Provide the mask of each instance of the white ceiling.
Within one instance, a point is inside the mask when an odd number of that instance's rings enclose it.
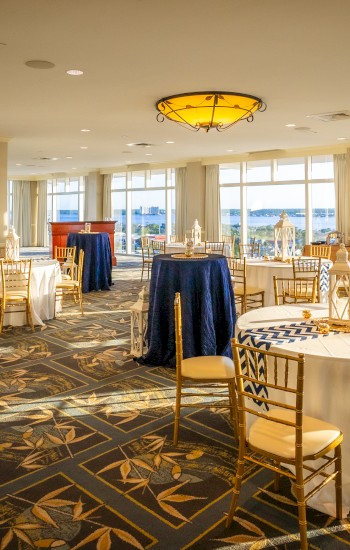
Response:
[[[234,154],[275,149],[293,149],[339,145],[338,137],[350,138],[350,121],[324,122],[306,116],[310,114],[350,110],[350,0],[191,0],[0,0],[0,138],[8,138],[8,176],[28,176],[52,173],[106,169],[127,164],[188,162],[217,157],[231,158]],[[156,121],[155,101],[160,98],[183,92],[216,90],[241,92],[260,97],[267,105],[267,111],[256,113],[253,123],[241,122],[222,134],[216,131],[192,133],[167,120],[161,124]],[[28,68],[24,63],[29,60],[45,60],[54,63],[54,68],[45,70]],[[142,142],[152,144],[151,149],[128,147],[129,143]],[[82,69],[83,76],[73,77],[66,74],[67,69]],[[311,129],[305,131],[285,127],[288,122]],[[91,129],[89,133],[80,132],[84,128]]]

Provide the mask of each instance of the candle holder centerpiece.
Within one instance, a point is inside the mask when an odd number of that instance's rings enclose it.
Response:
[[[284,210],[280,215],[280,219],[274,227],[274,243],[275,259],[283,261],[290,261],[295,254],[295,227],[289,220],[287,213]]]
[[[197,219],[196,218],[193,224],[191,234],[194,247],[200,244],[201,244],[201,227],[199,224]]]

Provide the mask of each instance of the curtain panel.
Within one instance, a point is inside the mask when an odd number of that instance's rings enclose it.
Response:
[[[17,234],[20,238],[20,246],[31,246],[31,189],[30,182],[26,181],[13,181],[13,224]]]
[[[102,213],[103,219],[112,219],[112,201],[111,192],[112,174],[106,174],[104,175],[103,184],[103,196]]]
[[[220,241],[221,225],[220,197],[219,180],[219,165],[208,165],[206,168],[206,180],[205,203],[205,218],[206,240],[211,241]]]
[[[37,182],[38,204],[37,232],[37,246],[49,246],[48,232],[47,209],[47,180]]]
[[[186,173],[186,167],[175,168],[175,188],[176,202],[175,225],[175,232],[179,241],[182,241],[186,232],[187,218],[187,206],[185,185]]]
[[[347,237],[350,231],[349,224],[348,201],[349,201],[348,188],[348,176],[346,154],[334,155],[334,165],[335,187],[336,209],[336,230],[344,233],[346,243]]]

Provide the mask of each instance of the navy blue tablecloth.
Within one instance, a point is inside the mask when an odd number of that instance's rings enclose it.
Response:
[[[147,338],[149,347],[148,352],[137,360],[140,364],[166,366],[175,366],[175,336],[174,303],[175,293],[180,291],[181,295],[183,330],[183,346],[184,358],[203,355],[224,355],[231,356],[231,347],[230,340],[234,334],[236,315],[231,279],[226,257],[214,254],[202,259],[176,259],[167,254],[155,256],[153,261],[150,285],[148,324]]]
[[[67,246],[76,246],[76,264],[78,260],[80,248],[84,250],[84,259],[83,272],[82,289],[83,293],[89,292],[93,290],[109,290],[112,283],[111,273],[112,267],[112,255],[108,233],[68,233]]]

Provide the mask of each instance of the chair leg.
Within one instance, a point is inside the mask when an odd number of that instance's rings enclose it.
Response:
[[[32,316],[31,309],[31,305],[29,301],[27,299],[26,306],[26,311],[27,323],[31,328],[33,333],[35,331]]]
[[[82,289],[79,289],[78,294],[79,303],[80,305],[80,310],[82,316],[83,314],[83,302]]]
[[[173,442],[174,446],[176,446],[178,442],[179,428],[180,417],[181,401],[181,388],[177,383],[176,392],[175,406],[174,419],[174,427]]]
[[[335,467],[337,474],[335,480],[336,506],[336,515],[337,519],[342,519],[342,468],[341,449],[341,445],[338,445],[335,449],[335,458],[336,456]]]
[[[304,492],[303,470],[302,465],[297,467],[296,468],[296,481],[294,485],[298,508],[299,529],[300,535],[300,550],[308,550],[307,535],[306,507]]]
[[[243,478],[244,471],[245,465],[244,456],[244,452],[242,449],[242,444],[240,445],[239,456],[237,462],[237,468],[235,480],[235,484],[233,488],[233,493],[232,497],[231,504],[226,521],[226,527],[228,528],[231,526],[237,505]]]
[[[238,440],[239,433],[238,420],[237,407],[235,382],[230,382],[229,381],[228,386],[230,405],[230,411],[231,421],[233,425],[234,431],[234,435],[237,442]]]

